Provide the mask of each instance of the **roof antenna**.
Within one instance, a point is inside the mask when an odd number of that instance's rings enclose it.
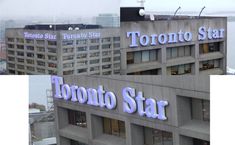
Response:
[[[175,17],[177,13],[181,8],[180,5],[175,12],[174,14],[174,18]]]
[[[201,10],[198,17],[200,18],[202,11],[207,7],[204,6]]]

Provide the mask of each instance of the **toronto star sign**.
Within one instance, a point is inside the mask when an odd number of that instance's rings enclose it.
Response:
[[[103,86],[99,85],[97,89],[91,88],[86,88],[81,86],[64,84],[63,78],[59,76],[52,76],[51,81],[54,86],[55,90],[54,95],[55,98],[62,99],[68,101],[76,102],[80,104],[87,104],[87,105],[99,107],[104,108],[111,110],[115,109],[117,106],[117,97],[114,92],[110,91],[105,91]],[[137,112],[138,115],[161,120],[167,120],[166,114],[165,110],[168,105],[168,101],[161,100],[157,101],[155,99],[151,98],[144,98],[143,96],[143,92],[140,91],[136,93],[136,92],[135,88],[130,87],[126,87],[122,89],[123,103],[123,112],[131,114]]]
[[[155,34],[148,35],[146,34],[142,34],[138,31],[132,31],[126,32],[126,37],[129,38],[130,38],[131,43],[129,46],[130,48],[137,47],[139,46],[138,42],[139,42],[141,46],[150,46],[148,45],[155,46],[159,44],[162,45],[166,44],[170,44],[186,42],[191,42],[193,39],[193,33],[187,31],[185,32],[181,30],[178,32],[167,33]],[[210,40],[215,39],[219,39],[224,38],[225,29],[223,28],[215,29],[210,27],[208,28],[204,27],[206,26],[202,26],[198,28],[198,34],[197,39],[200,41],[206,40],[206,39]]]

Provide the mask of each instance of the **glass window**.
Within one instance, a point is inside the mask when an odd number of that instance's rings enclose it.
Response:
[[[173,137],[171,132],[162,131],[162,130],[147,128],[148,127],[144,128],[145,144],[148,145],[173,145]]]
[[[62,46],[73,45],[73,40],[65,40],[63,41],[62,42]]]
[[[27,48],[26,46],[27,50],[32,51],[34,51],[34,47],[32,46],[27,46]]]
[[[113,37],[113,41],[115,42],[120,41],[120,37]]]
[[[201,61],[199,67],[201,68],[199,70],[201,71],[210,69],[219,68],[220,66],[220,59],[217,59],[213,60]]]
[[[77,40],[76,43],[78,45],[82,45],[87,43],[87,40],[81,39],[82,40]]]
[[[221,51],[220,50],[223,46],[222,47],[223,42],[215,42],[213,43],[208,43],[200,44],[199,46],[199,50],[200,54],[208,53],[215,52]]]
[[[150,61],[154,61],[157,60],[157,50],[151,50],[150,53]]]
[[[192,119],[197,120],[206,121],[210,121],[210,101],[208,100],[199,99],[191,98],[191,105]]]
[[[146,62],[149,61],[150,56],[149,51],[142,51],[142,62]]]
[[[94,45],[96,46],[90,46],[89,50],[99,50],[99,45]]]
[[[55,41],[48,41],[48,45],[56,46],[57,44],[57,42]]]
[[[17,45],[17,49],[24,50],[24,45]]]
[[[85,112],[70,110],[68,108],[68,116],[69,124],[74,125],[85,128],[87,127],[86,117],[86,113]]]
[[[86,51],[87,51],[87,47],[83,46],[85,47],[79,47],[77,48],[77,52]]]
[[[14,42],[14,38],[7,38],[8,42]]]
[[[99,39],[90,39],[90,43],[99,43]]]
[[[141,63],[142,59],[141,56],[141,51],[136,51],[138,52],[134,52],[134,63],[137,64],[137,63]]]
[[[210,102],[207,100],[202,100],[202,104],[203,118],[204,121],[210,121]]]
[[[17,52],[17,56],[24,56],[24,52]],[[28,57],[28,52],[27,55]]]
[[[74,71],[73,70],[69,70],[67,71],[63,71],[63,75],[70,75],[74,74]]]
[[[79,69],[78,68],[77,73],[83,73],[87,72],[87,68],[83,68],[85,69]]]
[[[15,54],[15,52],[11,50],[8,50],[8,54],[13,55]],[[17,55],[18,55],[18,54],[17,53]]]
[[[102,47],[102,49],[110,49],[111,48],[111,44],[103,44]]]
[[[51,60],[56,61],[57,59],[57,57],[55,56],[48,55],[48,60]]]
[[[73,60],[74,56],[75,55],[69,55],[67,56],[63,56],[63,60]]]
[[[109,38],[102,38],[102,43],[109,42],[112,40]]]
[[[7,44],[8,48],[14,48],[14,44],[8,44],[8,46]]]
[[[57,64],[53,63],[48,63],[48,67],[55,68],[57,67]]]
[[[171,48],[171,58],[175,58],[179,55],[177,53],[177,48]]]
[[[168,75],[181,75],[191,73],[192,64],[185,64],[181,65],[173,66],[167,68],[167,71]]]
[[[99,63],[99,59],[94,59],[96,60],[90,60],[90,64],[94,64]]]
[[[45,41],[43,40],[38,40],[36,41],[38,45],[44,45]]]
[[[19,43],[24,43],[24,39],[22,38],[16,38],[16,41]]]
[[[120,43],[114,43],[113,46],[113,48],[120,48]]]
[[[48,52],[52,53],[56,53],[57,52],[56,48],[48,48]]]
[[[111,58],[109,57],[108,58],[104,58],[103,57],[102,62],[111,62]]]
[[[87,58],[87,54],[85,53],[83,54],[79,54],[77,55],[77,59],[86,58]]]
[[[128,52],[127,55],[127,64],[133,64],[134,62],[134,53],[132,52]]]
[[[38,52],[45,52],[45,48],[43,47],[37,47]]]
[[[103,120],[103,132],[104,134],[108,134],[121,137],[125,138],[125,122],[123,121],[113,119],[107,118],[104,117]]]
[[[70,145],[88,145],[86,144],[78,141],[72,140],[70,140]]]

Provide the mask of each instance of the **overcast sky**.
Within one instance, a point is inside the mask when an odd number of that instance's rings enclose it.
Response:
[[[81,17],[79,16],[88,17],[97,15],[100,13],[119,13],[120,6],[139,6],[139,3],[137,3],[137,0],[0,0],[0,17],[4,17],[13,18],[17,17],[40,16],[65,16],[63,17],[70,16],[76,16]],[[199,11],[204,6],[206,6],[205,12],[218,11],[235,11],[235,4],[234,0],[146,0],[145,6],[146,10],[163,11],[172,11],[177,10],[178,6],[182,6],[181,11]]]
[[[200,11],[200,10],[203,6],[207,6],[205,10],[210,12],[213,11],[235,11],[235,1],[233,0],[145,0],[145,8],[146,10],[163,11],[169,11],[176,10],[180,5],[181,7],[181,11]],[[121,0],[121,6],[138,6],[141,4],[137,3],[137,0],[136,0]]]
[[[119,14],[120,2],[120,0],[0,0],[0,17],[16,17],[37,16],[54,16],[52,15],[61,16],[67,16],[71,15],[82,16],[86,17],[89,16],[94,16],[99,14],[100,13],[115,13]]]

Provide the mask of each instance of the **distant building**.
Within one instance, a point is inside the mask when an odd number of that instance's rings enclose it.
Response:
[[[6,30],[7,67],[8,74],[48,74],[69,75],[80,74],[99,75],[120,74],[120,37],[119,28],[104,28],[98,25],[70,24],[55,25],[26,25],[25,28],[12,28]]]
[[[103,26],[104,27],[120,27],[120,17],[116,14],[98,14],[100,15],[96,17],[96,24],[99,25]]]

